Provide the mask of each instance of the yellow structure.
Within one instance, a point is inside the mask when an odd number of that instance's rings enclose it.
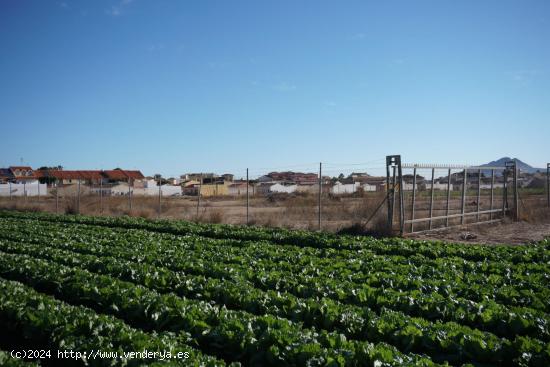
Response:
[[[230,182],[225,181],[224,183],[202,184],[200,190],[201,196],[207,197],[210,196],[226,196],[229,194],[228,189],[228,185],[232,183]]]

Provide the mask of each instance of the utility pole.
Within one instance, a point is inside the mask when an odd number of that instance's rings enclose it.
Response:
[[[249,222],[249,170],[247,167],[246,172],[246,213],[246,223],[248,226]]]
[[[161,199],[162,195],[161,184],[162,177],[161,174],[157,174],[158,180],[158,210],[157,217],[160,218],[161,214]]]
[[[199,215],[200,203],[202,186],[203,182],[203,175],[201,172],[200,176],[200,180],[199,187],[197,195],[197,201],[196,216],[197,221],[199,217]]]
[[[77,214],[80,214],[80,194],[81,184],[81,180],[79,177],[78,181],[78,185],[77,200]]]
[[[321,205],[322,191],[322,162],[320,162],[319,165],[319,180],[318,205],[318,228],[320,232],[322,227],[321,224],[321,213],[322,209]]]
[[[57,178],[56,178],[55,182],[56,196],[56,214],[60,213],[59,212],[59,186]]]
[[[100,214],[104,213],[103,212],[103,194],[102,183],[103,179],[100,177],[99,181],[100,189]]]
[[[133,210],[132,209],[132,200],[131,183],[131,179],[129,176],[128,181],[128,203],[129,211]]]

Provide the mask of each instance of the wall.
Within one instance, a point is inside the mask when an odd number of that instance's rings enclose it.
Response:
[[[359,183],[348,184],[344,184],[337,182],[330,188],[330,192],[335,195],[344,194],[351,194],[356,192],[359,186]]]
[[[297,185],[287,185],[275,184],[269,187],[269,192],[274,193],[292,193],[296,191],[297,189]]]
[[[40,193],[40,196],[48,194],[47,184],[39,184],[36,180],[34,183],[22,184],[16,184],[12,183],[11,186],[12,196],[25,196],[25,190],[27,196],[38,196]],[[0,184],[0,196],[10,197],[10,184]]]

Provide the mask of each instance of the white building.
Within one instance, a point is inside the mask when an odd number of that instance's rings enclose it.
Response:
[[[314,184],[310,185],[297,185],[297,186],[295,190],[296,192],[305,193],[317,193],[319,189],[319,186]]]
[[[441,183],[435,182],[433,188],[435,190],[439,190],[444,191],[448,189],[448,184],[446,183]],[[431,190],[431,182],[425,182],[426,191],[427,190]],[[453,190],[453,183],[452,185],[451,183],[449,187],[452,192]]]
[[[297,184],[285,185],[278,183],[275,184],[271,185],[269,188],[269,192],[272,193],[292,193],[297,191]]]
[[[11,191],[11,196],[42,196],[48,194],[47,184],[40,184],[37,180],[34,180],[23,183],[14,183],[0,184],[0,196],[6,197],[10,197],[10,189]]]
[[[412,183],[403,182],[403,190],[406,191],[412,191],[415,185]],[[418,189],[418,184],[416,184],[416,189]]]
[[[366,192],[373,192],[377,191],[377,185],[374,185],[366,183],[362,185],[361,184],[361,188]]]
[[[491,184],[489,183],[481,183],[480,186],[481,189],[484,190],[490,190],[491,188]],[[499,183],[495,182],[493,186],[494,189],[501,188],[505,187],[503,183]]]
[[[108,196],[124,196],[129,194],[129,191],[132,195],[139,196],[157,196],[159,193],[159,187],[155,180],[146,180],[138,185],[137,184],[137,180],[135,186],[128,187],[128,184],[123,182],[112,186],[106,186],[102,187],[103,195]],[[160,188],[163,196],[182,196],[182,186],[166,185],[162,185]],[[94,187],[91,191],[96,194],[99,194],[99,187]]]
[[[360,182],[349,183],[351,184],[345,184],[338,181],[334,183],[334,184],[330,189],[330,193],[335,195],[348,194],[352,194],[356,192],[360,186]]]

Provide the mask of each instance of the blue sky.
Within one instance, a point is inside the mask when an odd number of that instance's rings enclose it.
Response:
[[[33,166],[61,164],[69,169],[112,168],[116,166],[141,169],[146,174],[160,172],[169,176],[190,171],[231,171],[240,175],[247,166],[253,174],[272,169],[314,170],[318,161],[325,161],[328,174],[358,170],[377,171],[387,154],[402,154],[404,161],[477,164],[506,156],[518,157],[534,166],[544,166],[550,159],[550,1],[476,1],[144,1],[26,1],[6,0],[0,2],[0,81],[1,167],[23,162]]]

